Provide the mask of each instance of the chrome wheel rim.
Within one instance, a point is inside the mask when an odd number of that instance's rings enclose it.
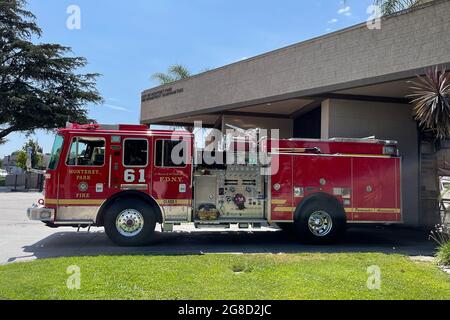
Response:
[[[318,237],[324,237],[328,235],[331,231],[333,227],[333,224],[331,216],[326,212],[324,211],[317,211],[313,213],[312,213],[309,219],[308,224],[309,229],[313,235],[317,236]]]
[[[137,235],[142,231],[144,224],[144,219],[141,213],[134,209],[126,209],[119,214],[116,221],[116,227],[118,231],[122,236],[129,237],[133,237]]]

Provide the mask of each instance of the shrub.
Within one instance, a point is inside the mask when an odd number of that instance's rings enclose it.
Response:
[[[433,231],[431,231],[430,238],[431,239],[435,241],[439,246],[443,246],[444,245],[450,241],[450,227],[445,224],[438,224],[440,225],[436,225]]]
[[[450,266],[450,242],[447,242],[447,243],[440,246],[438,251],[437,256],[439,263],[443,265]]]
[[[450,227],[444,224],[440,225],[437,225],[431,233],[430,238],[434,240],[439,246],[437,254],[438,262],[444,265],[450,265]]]

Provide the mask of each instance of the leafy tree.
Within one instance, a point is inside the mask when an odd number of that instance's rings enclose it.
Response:
[[[169,68],[167,73],[156,73],[152,75],[152,79],[157,81],[162,85],[167,84],[183,79],[190,78],[191,74],[187,68],[179,64],[177,64],[170,67]]]
[[[434,1],[432,0],[375,0],[374,4],[380,7],[381,9],[381,13],[384,15],[389,15],[399,11],[407,9],[424,3],[427,2]]]
[[[177,64],[170,67],[169,68],[167,73],[156,73],[152,75],[152,79],[157,81],[162,85],[171,83],[180,80],[188,78],[192,75],[188,69],[182,65],[178,64]],[[174,129],[185,130],[192,132],[193,131],[193,127],[174,127]]]
[[[20,151],[15,152],[16,158],[16,166],[24,170],[28,170],[27,169],[28,149],[31,149],[31,168],[41,168],[43,165],[43,158],[42,154],[43,150],[39,145],[38,142],[31,139],[29,139],[24,145]]]
[[[425,76],[417,76],[416,81],[408,81],[411,85],[412,94],[408,96],[412,99],[413,111],[414,117],[418,123],[421,130],[420,138],[422,143],[426,141],[434,143],[434,148],[431,155],[436,159],[437,154],[442,146],[441,141],[446,139],[450,139],[450,73],[446,72],[445,68],[440,68],[436,66],[435,68],[426,69]],[[435,190],[439,190],[438,179],[440,168],[436,166],[434,172],[434,179],[430,180],[436,182]],[[441,196],[437,193],[435,193],[437,203],[436,209],[441,205]],[[436,218],[440,216],[439,210],[435,210]]]
[[[411,89],[415,92],[408,97],[412,98],[413,109],[415,118],[424,132],[429,133],[437,140],[450,139],[450,73],[443,69],[436,67],[426,70],[425,76],[418,76],[416,81],[411,81]]]
[[[16,166],[24,170],[28,169],[27,168],[26,161],[27,163],[27,155],[25,151],[21,150],[22,151],[17,152],[16,159]]]
[[[4,138],[12,132],[20,131],[30,133],[37,129],[50,130],[59,127],[63,127],[67,121],[82,123],[90,121],[87,117],[86,103],[98,103],[103,102],[95,87],[95,80],[99,74],[78,74],[76,70],[87,65],[85,58],[71,56],[71,49],[62,45],[45,43],[35,44],[31,41],[32,37],[41,37],[41,29],[37,26],[35,16],[24,8],[26,4],[26,0],[0,0],[0,143],[4,142]]]
[[[39,146],[38,142],[31,139],[29,139],[29,140],[23,147],[22,151],[24,151],[28,158],[28,149],[31,149],[31,167],[34,168],[41,168],[43,165],[43,158],[42,154],[43,150],[41,146]]]

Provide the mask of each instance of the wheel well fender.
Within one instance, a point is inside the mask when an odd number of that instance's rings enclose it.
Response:
[[[295,211],[294,216],[294,220],[298,220],[302,211],[305,206],[312,202],[317,202],[329,204],[334,206],[340,210],[344,218],[346,219],[345,209],[344,208],[341,202],[334,196],[327,193],[321,192],[317,192],[319,193],[315,193],[308,196],[300,202]]]
[[[116,194],[111,197],[104,202],[100,208],[97,217],[96,221],[96,225],[100,226],[104,226],[104,217],[109,208],[117,201],[124,198],[128,199],[133,198],[142,200],[149,204],[153,208],[154,208],[157,215],[157,223],[163,223],[163,217],[162,210],[155,199],[149,195],[145,193],[139,191],[131,190],[127,190],[129,191],[124,191]]]

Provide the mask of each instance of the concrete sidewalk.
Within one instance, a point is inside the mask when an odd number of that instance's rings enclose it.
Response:
[[[219,232],[203,231],[197,231],[191,226],[183,226],[180,231],[174,233],[158,234],[156,242],[150,246],[135,248],[123,248],[113,245],[108,239],[101,228],[93,228],[91,234],[84,231],[78,233],[73,228],[49,229],[43,223],[27,221],[25,210],[42,196],[37,193],[0,193],[0,264],[25,261],[36,259],[67,256],[100,255],[125,255],[130,254],[137,255],[188,254],[219,253],[287,253],[320,252],[332,253],[341,252],[371,252],[396,253],[414,256],[433,256],[435,249],[435,244],[429,240],[426,232],[396,227],[357,226],[349,228],[347,235],[340,244],[325,246],[313,246],[300,244],[294,239],[282,232],[276,231],[237,232],[223,231]]]

